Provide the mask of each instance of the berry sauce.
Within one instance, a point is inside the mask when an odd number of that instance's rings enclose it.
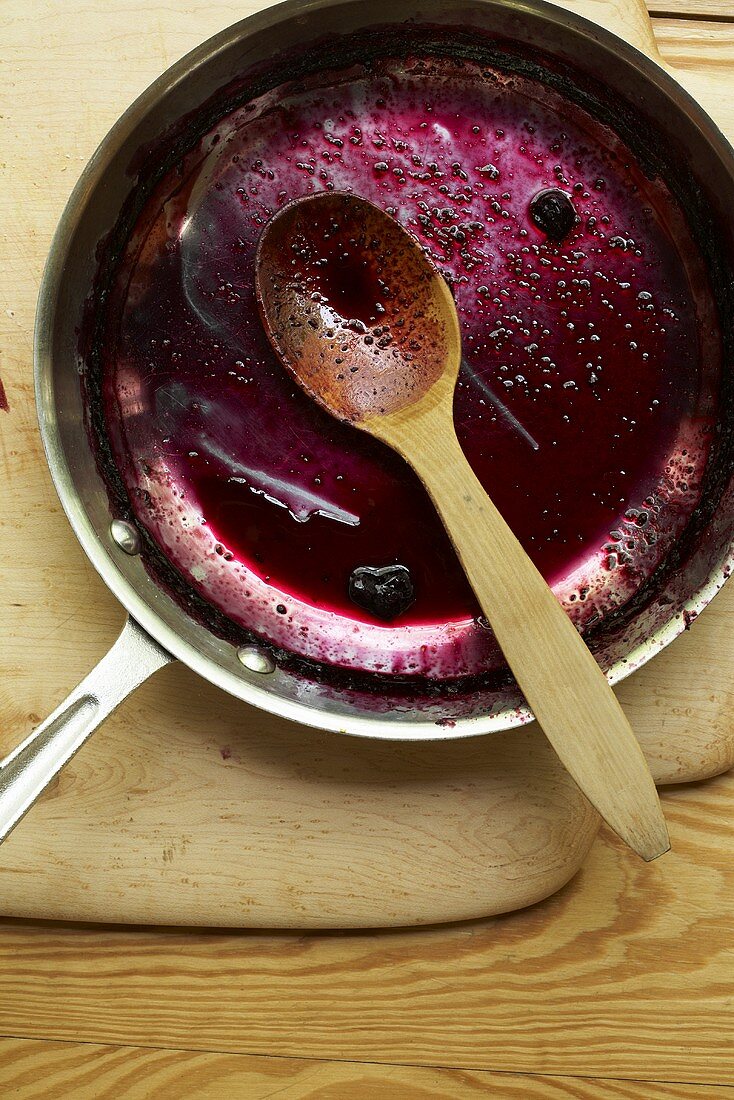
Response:
[[[289,200],[320,190],[351,190],[385,209],[415,236],[451,285],[460,315],[464,359],[455,398],[456,433],[476,473],[581,630],[597,624],[636,593],[664,558],[698,503],[717,412],[720,341],[708,278],[683,214],[663,181],[646,175],[617,134],[538,81],[448,59],[382,60],[277,89],[223,117],[153,189],[133,228],[109,298],[104,356],[104,411],[112,452],[138,518],[187,584],[235,623],[301,656],[353,669],[435,677],[482,673],[502,661],[435,511],[404,461],[364,434],[333,419],[301,391],[274,355],[259,319],[254,290],[254,254],[265,223]],[[353,571],[394,565],[410,570],[413,598],[389,625],[349,597]],[[359,293],[331,282],[352,315],[360,319]],[[545,210],[532,202],[543,191],[561,192]]]

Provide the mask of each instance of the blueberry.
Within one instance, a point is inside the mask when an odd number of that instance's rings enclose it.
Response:
[[[552,240],[560,240],[567,236],[579,221],[574,205],[567,193],[557,188],[543,189],[532,198],[529,208],[530,216],[535,225]]]
[[[409,568],[400,564],[381,567],[369,566],[359,566],[352,571],[349,580],[349,595],[352,601],[378,618],[385,620],[392,620],[407,610],[414,603],[415,595],[413,582]]]

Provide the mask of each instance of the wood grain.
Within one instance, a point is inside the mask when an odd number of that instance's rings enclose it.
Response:
[[[654,20],[655,37],[661,53],[667,62],[677,70],[694,70],[708,77],[723,76],[728,82],[731,91],[732,64],[734,60],[734,22],[695,23],[674,18],[660,18]],[[730,107],[726,114],[726,122],[730,120]],[[705,66],[701,65],[702,56],[705,56]]]
[[[396,924],[457,919],[533,902],[564,883],[580,866],[598,823],[535,730],[500,735],[495,739],[407,747],[345,738],[300,729],[235,702],[178,666],[167,669],[141,690],[78,757],[0,850],[0,884],[3,911],[28,916],[165,923],[316,927]],[[3,690],[6,714],[11,707],[10,692]]]
[[[296,937],[250,932],[201,932],[105,929],[7,921],[0,925],[0,1035],[145,1046],[154,1035],[156,1046],[242,1053],[388,1062],[579,1076],[734,1084],[734,949],[731,938],[734,877],[730,823],[734,773],[703,784],[670,788],[663,796],[674,852],[651,866],[640,863],[607,834],[592,850],[575,881],[543,904],[502,918],[432,929]]]
[[[263,1100],[277,1094],[284,1100],[373,1100],[446,1100],[468,1100],[490,1093],[505,1100],[633,1100],[725,1100],[734,1090],[725,1087],[524,1075],[408,1066],[319,1061],[314,1059],[276,1058],[149,1049],[131,1047],[5,1039],[0,1041],[0,1087],[4,1096],[19,1100],[51,1100],[69,1095],[76,1100],[149,1100],[152,1094],[159,1100],[174,1100],[195,1095],[196,1100],[220,1100],[224,1097],[245,1096],[250,1100]]]
[[[660,15],[699,23],[699,31],[701,21],[716,21],[729,22],[734,20],[734,11],[731,0],[647,0],[647,7],[650,14],[654,18]]]

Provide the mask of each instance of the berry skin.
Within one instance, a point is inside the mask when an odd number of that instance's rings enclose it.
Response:
[[[401,563],[382,567],[368,566],[359,566],[352,571],[349,580],[349,595],[352,601],[376,617],[388,621],[393,620],[407,610],[415,600],[414,584],[409,569]]]
[[[529,210],[532,221],[549,239],[559,241],[566,237],[576,225],[579,219],[574,206],[569,196],[564,191],[554,188],[539,191],[530,202]]]

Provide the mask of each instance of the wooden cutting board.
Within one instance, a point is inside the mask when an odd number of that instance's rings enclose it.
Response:
[[[490,915],[536,902],[560,887],[577,871],[598,829],[598,822],[534,726],[486,738],[426,745],[374,743],[309,730],[248,708],[176,664],[164,670],[118,711],[64,772],[0,851],[0,910],[6,915],[115,922],[307,928],[420,924]],[[103,13],[91,14],[83,27],[66,25],[57,4],[37,0],[44,47],[31,49],[9,24],[6,44],[13,60],[1,125],[8,162],[1,199],[3,296],[0,371],[9,408],[0,410],[0,569],[3,629],[0,638],[0,750],[6,751],[55,706],[112,643],[123,615],[84,557],[65,522],[44,462],[33,407],[31,333],[39,277],[54,226],[80,168],[119,113],[179,52],[264,3],[207,4],[173,42],[156,33],[154,12],[130,4],[140,28],[138,52],[120,64]],[[619,694],[660,784],[712,777],[734,764],[731,667],[734,656],[734,588],[728,587],[684,636],[621,687]],[[569,0],[568,4],[651,52],[655,49],[648,15],[636,0]],[[734,108],[725,71],[686,69],[680,76],[734,138]]]

